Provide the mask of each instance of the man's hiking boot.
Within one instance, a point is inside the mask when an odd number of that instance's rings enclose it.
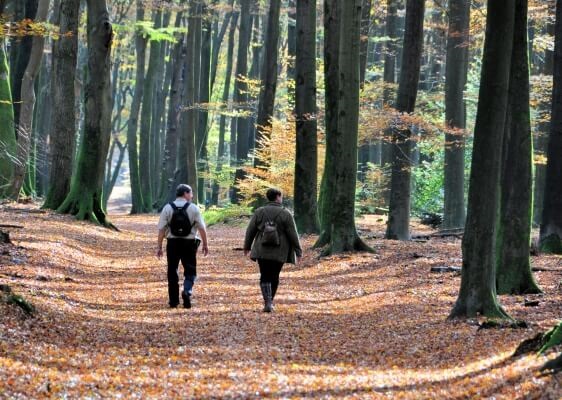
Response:
[[[191,303],[190,296],[183,291],[182,290],[181,294],[183,302],[184,309],[185,308],[187,309],[191,308]]]
[[[264,301],[264,307],[263,312],[267,312],[269,313],[273,311],[272,296],[272,289],[271,284],[272,283],[269,282],[265,283],[260,283],[260,287],[262,292],[262,294]]]

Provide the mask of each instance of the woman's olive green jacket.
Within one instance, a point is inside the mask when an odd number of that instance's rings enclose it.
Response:
[[[302,257],[302,251],[298,235],[293,217],[288,210],[284,209],[280,203],[274,202],[270,202],[264,206],[257,209],[251,219],[246,231],[244,246],[244,250],[251,250],[251,259],[255,261],[259,259],[272,260],[284,263],[295,263],[295,256]],[[272,246],[262,245],[262,234],[265,223],[268,219],[272,221],[275,220],[279,237],[279,246]]]

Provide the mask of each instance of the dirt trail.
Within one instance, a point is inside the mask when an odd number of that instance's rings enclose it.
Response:
[[[319,261],[310,249],[301,265],[285,267],[274,314],[262,314],[257,269],[239,250],[244,228],[221,225],[210,227],[210,257],[200,257],[193,309],[168,309],[164,261],[154,258],[157,216],[111,216],[122,232],[114,232],[64,216],[0,210],[0,220],[26,226],[11,234],[16,244],[24,249],[12,248],[0,258],[0,283],[6,283],[37,306],[36,316],[30,319],[14,306],[0,305],[0,398],[77,397],[174,398],[469,398],[474,396],[504,398],[557,398],[561,387],[554,378],[536,378],[536,369],[545,361],[531,356],[515,360],[507,359],[519,341],[554,323],[562,295],[556,285],[559,272],[542,272],[537,277],[547,292],[537,310],[524,309],[521,298],[501,298],[510,313],[531,323],[531,329],[478,331],[475,324],[445,321],[456,297],[460,278],[453,274],[428,274],[429,266],[457,264],[460,256],[459,240],[407,244],[371,239],[379,254],[330,257]],[[535,262],[551,265],[557,260],[538,257]],[[375,230],[379,227],[364,220],[362,228]],[[313,238],[304,239],[305,248],[312,246]]]

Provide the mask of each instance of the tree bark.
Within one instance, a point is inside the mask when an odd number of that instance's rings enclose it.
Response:
[[[14,172],[14,164],[13,160],[16,156],[17,148],[16,138],[14,128],[14,119],[11,90],[10,76],[10,72],[3,39],[0,42],[0,199],[9,196]]]
[[[532,217],[532,187],[533,153],[529,102],[530,98],[529,69],[527,34],[527,16],[528,0],[516,0],[513,45],[509,86],[509,94],[503,148],[503,160],[501,184],[501,199],[500,224],[498,228],[497,261],[497,294],[524,294],[541,292],[533,278],[530,261],[530,241]]]
[[[33,36],[27,35],[22,38],[14,38],[11,45],[14,46],[12,56],[14,56],[12,74],[13,86],[12,90],[13,96],[14,118],[14,122],[16,130],[16,134],[19,143],[20,126],[19,125],[20,113],[22,101],[21,95],[22,91],[22,86],[24,75],[30,59],[33,45]],[[35,20],[40,0],[18,0],[23,3],[22,5],[24,12],[23,18],[31,20]]]
[[[215,82],[219,56],[222,43],[225,35],[228,28],[231,24],[230,22],[234,13],[232,8],[234,0],[230,0],[229,3],[230,10],[226,13],[221,25],[220,29],[215,35],[213,39],[211,61],[210,84],[210,92],[213,92]],[[218,22],[216,22],[217,28],[218,26]]]
[[[260,80],[260,70],[262,66],[261,60],[262,46],[263,48],[262,37],[262,30],[260,27],[260,5],[258,0],[253,0],[253,19],[252,40],[251,46],[252,52],[252,60],[248,75],[249,79],[255,81]],[[259,92],[257,96],[249,93],[247,101],[248,103],[248,109],[251,110],[251,114],[248,120],[248,152],[251,154],[255,147],[257,113],[259,98]],[[293,96],[289,93],[289,102]]]
[[[295,167],[294,196],[294,215],[297,228],[300,233],[319,233],[319,225],[317,207],[317,117],[316,94],[316,0],[298,0],[296,14],[296,36],[295,83],[296,150]]]
[[[48,191],[43,208],[58,209],[70,191],[71,181],[75,154],[77,125],[75,109],[76,105],[75,84],[78,49],[78,29],[80,10],[80,0],[61,0],[60,7],[60,31],[62,35],[60,39],[53,42],[53,61],[51,86],[53,106],[52,126],[50,132],[50,169]]]
[[[226,67],[225,80],[222,97],[222,103],[224,108],[228,108],[229,96],[231,83],[231,79],[233,67],[233,59],[234,51],[235,33],[238,20],[238,12],[233,12],[231,19],[231,26],[230,26],[227,52]],[[226,127],[226,115],[221,112],[219,126],[219,138],[217,154],[217,163],[216,172],[218,176],[222,170],[223,163],[227,162],[226,157],[225,135]],[[219,193],[220,188],[217,180],[214,181],[212,191],[212,199],[211,201],[213,205],[218,205]]]
[[[261,83],[260,98],[258,110],[256,134],[256,147],[268,154],[272,149],[265,149],[264,141],[267,141],[271,136],[272,121],[277,83],[278,61],[278,52],[280,28],[279,20],[280,14],[281,0],[271,0],[268,16],[267,31],[265,39],[264,56],[264,61],[261,73]],[[270,156],[265,156],[269,158],[263,159],[257,156],[254,160],[254,166],[266,169],[270,167]]]
[[[466,106],[464,100],[464,91],[467,79],[470,11],[470,0],[449,0],[449,24],[447,41],[445,99],[445,122],[449,131],[445,133],[444,198],[443,228],[448,229],[463,227],[465,222],[464,183],[465,134],[466,122]]]
[[[505,128],[508,99],[509,81],[514,29],[515,0],[489,0],[487,7],[487,18],[479,97],[474,137],[474,142],[469,190],[467,219],[462,243],[463,261],[460,292],[449,318],[480,316],[507,318],[508,316],[499,305],[496,295],[496,241],[500,194],[501,150]]]
[[[152,111],[155,94],[155,83],[160,63],[160,49],[161,45],[160,41],[154,40],[150,40],[150,51],[148,65],[144,82],[143,97],[141,105],[140,118],[139,174],[140,176],[140,185],[142,197],[142,212],[150,212],[152,209],[152,186],[153,162],[154,144],[152,126],[152,119],[153,115]],[[162,11],[157,9],[154,15],[154,28],[158,29],[162,27]]]
[[[12,198],[17,201],[21,192],[30,156],[34,109],[36,100],[35,89],[35,79],[40,68],[43,55],[45,39],[41,34],[33,37],[31,50],[29,56],[29,60],[24,72],[21,87],[21,103],[19,113],[18,142],[17,161],[15,165],[14,176],[12,186]],[[37,10],[35,21],[39,23],[46,20],[49,8],[50,0],[43,0]]]
[[[332,229],[331,225],[333,209],[332,205],[335,200],[335,178],[337,171],[336,161],[338,150],[337,143],[334,139],[338,129],[339,75],[339,55],[341,3],[337,0],[324,0],[324,74],[325,96],[325,121],[326,143],[324,171],[321,182],[318,204],[318,208],[320,227],[320,235],[314,247],[323,247],[331,242]]]
[[[105,0],[87,0],[88,71],[85,92],[85,123],[83,137],[79,152],[77,170],[72,182],[70,192],[58,211],[75,215],[79,219],[89,220],[107,226],[111,226],[102,207],[102,193],[104,173],[104,166],[109,146],[111,123],[110,68],[110,55],[113,33]]]
[[[147,40],[141,28],[137,28],[135,35],[136,61],[135,80],[135,86],[133,96],[131,103],[129,119],[127,129],[127,137],[129,161],[129,167],[131,190],[132,203],[131,214],[135,214],[145,212],[140,181],[139,158],[137,137],[139,120],[139,114],[144,92],[145,64]],[[137,0],[137,12],[136,19],[138,23],[144,21],[144,8],[142,0]]]
[[[409,224],[410,220],[411,174],[411,153],[412,143],[411,139],[412,133],[409,128],[393,128],[393,155],[389,211],[386,235],[386,239],[409,240],[410,236]],[[396,104],[397,111],[401,113],[410,113],[414,111],[419,80],[420,67],[423,44],[423,27],[425,0],[408,0],[406,8],[406,27],[404,38],[402,66]]]
[[[552,108],[551,127],[548,147],[544,199],[542,222],[540,228],[540,247],[543,252],[562,254],[562,193],[560,189],[562,185],[562,74],[562,0],[556,0],[556,15],[553,87],[552,98]]]
[[[337,132],[330,132],[337,148],[335,162],[337,173],[334,180],[335,185],[334,202],[328,206],[332,208],[331,219],[328,224],[331,232],[329,244],[322,254],[331,254],[352,251],[368,251],[372,250],[359,238],[355,225],[355,202],[359,108],[360,74],[360,35],[362,0],[339,0],[341,13],[339,53],[338,111]]]
[[[242,80],[246,78],[248,69],[248,51],[250,42],[251,28],[250,0],[240,0],[241,9],[238,42],[238,50],[236,66],[236,78],[234,87],[233,102],[239,110],[247,108],[248,92],[247,84]],[[235,182],[245,179],[245,173],[243,167],[247,160],[249,147],[248,144],[248,117],[236,117],[235,123],[232,127],[236,133],[236,145],[235,149],[236,157],[235,165],[236,164]],[[238,189],[234,186],[232,202],[238,203],[241,199]]]

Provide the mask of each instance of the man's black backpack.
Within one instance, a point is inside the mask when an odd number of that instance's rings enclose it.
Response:
[[[174,202],[169,202],[170,206],[172,207],[173,211],[172,217],[169,225],[171,233],[175,236],[182,237],[188,236],[191,232],[193,225],[190,221],[188,215],[187,210],[191,203],[187,202],[184,206],[180,208],[175,205]]]
[[[275,220],[281,214],[282,210],[271,220],[264,210],[264,216],[266,219],[263,226],[261,244],[265,246],[280,246],[280,241],[277,224]]]

